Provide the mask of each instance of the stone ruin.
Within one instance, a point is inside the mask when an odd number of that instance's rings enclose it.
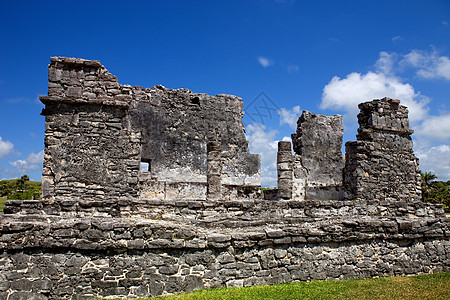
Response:
[[[359,128],[356,141],[345,143],[346,151],[345,158],[341,151],[343,133],[342,116],[316,115],[304,110],[298,121],[297,131],[292,136],[294,154],[291,153],[291,146],[289,142],[279,142],[278,156],[277,161],[279,198],[300,200],[309,199],[385,200],[418,201],[421,197],[421,180],[418,161],[413,152],[413,145],[410,135],[414,132],[409,128],[408,109],[400,104],[400,100],[386,98],[359,104],[360,111],[358,115]]]
[[[360,104],[358,141],[347,142],[345,157],[341,152],[343,129],[341,116],[323,116],[304,111],[298,121],[298,128],[292,136],[293,153],[290,142],[279,142],[277,158],[278,188],[275,193],[262,195],[260,191],[260,157],[250,153],[244,133],[242,99],[235,96],[197,94],[185,89],[171,90],[158,85],[150,89],[123,85],[97,61],[59,57],[53,57],[49,66],[49,95],[40,97],[45,106],[45,154],[42,180],[43,200],[7,201],[0,222],[0,299],[78,299],[146,297],[223,286],[242,286],[322,279],[340,279],[427,273],[450,270],[450,228],[441,205],[420,202],[420,179],[417,159],[413,154],[406,108],[397,100],[385,98]]]
[[[42,113],[46,121],[44,169],[42,178],[44,199],[119,199],[123,198],[168,199],[206,199],[221,198],[223,193],[227,198],[245,194],[259,193],[260,161],[259,156],[250,154],[244,132],[242,99],[235,96],[225,95],[212,96],[194,93],[186,89],[172,90],[157,85],[151,89],[118,84],[118,78],[109,73],[99,62],[65,58],[53,58],[49,67],[49,85],[48,96],[42,96],[41,100],[46,106]],[[141,163],[148,165],[148,170],[140,171]]]

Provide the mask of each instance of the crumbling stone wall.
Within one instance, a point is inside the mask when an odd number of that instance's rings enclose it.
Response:
[[[214,97],[185,90],[171,90],[158,86],[148,89],[121,85],[99,62],[66,58],[52,58],[49,68],[49,95],[40,98],[45,105],[46,129],[43,181],[45,200],[7,201],[0,219],[0,299],[94,299],[98,297],[135,298],[224,286],[245,286],[317,279],[342,279],[440,272],[450,270],[450,218],[446,217],[441,205],[420,202],[417,160],[413,155],[406,110],[397,100],[385,99],[360,104],[358,141],[348,143],[344,180],[346,191],[354,201],[340,201],[342,182],[342,117],[327,117],[304,112],[300,118],[297,132],[293,135],[294,155],[289,142],[280,142],[277,160],[279,190],[278,201],[259,199],[259,157],[249,154],[242,127],[242,99],[222,94]],[[150,164],[149,171],[138,171],[141,160]]]
[[[338,115],[334,116],[327,116],[313,113],[304,110],[297,122],[298,125],[296,133],[292,134],[292,141],[295,154],[294,169],[294,186],[293,199],[340,199],[342,192],[344,157],[341,151],[343,133],[342,116]]]
[[[134,197],[160,199],[205,199],[207,195],[208,180],[207,143],[216,142],[220,144],[221,186],[226,193],[241,197],[259,196],[260,155],[250,155],[242,121],[242,99],[235,96],[225,95],[210,96],[205,94],[197,94],[185,89],[171,90],[158,85],[150,89],[119,84],[117,78],[111,74],[97,61],[60,57],[53,57],[49,66],[49,85],[48,96],[42,96],[41,100],[46,106],[42,114],[46,116],[46,131],[43,188],[45,199],[76,197],[89,198]],[[139,172],[141,162],[149,163],[149,171]]]
[[[17,297],[40,299],[92,299],[110,296],[125,298],[144,297],[223,286],[247,286],[261,284],[274,284],[298,280],[343,279],[439,272],[450,269],[450,219],[445,217],[441,206],[419,202],[383,201],[296,201],[288,200],[274,201],[260,200],[228,201],[176,201],[134,200],[103,203],[102,208],[111,214],[93,216],[88,207],[98,205],[94,201],[82,204],[76,201],[57,200],[53,203],[30,201],[8,202],[6,214],[0,220],[0,298]]]
[[[385,98],[359,104],[360,112],[358,116],[359,127],[356,141],[346,143],[346,158],[344,183],[348,199],[374,199],[412,201],[420,199],[421,193],[419,168],[418,161],[413,152],[413,145],[410,135],[414,132],[409,128],[408,113],[407,107],[400,105],[400,100]]]
[[[278,149],[277,163],[278,183],[278,198],[299,200],[310,199],[343,199],[343,177],[344,157],[341,151],[343,133],[342,116],[326,116],[312,113],[307,111],[303,111],[297,122],[298,125],[296,133],[292,133],[292,139],[294,155],[291,152],[291,142],[279,142]]]
[[[53,58],[49,70],[49,85],[48,96],[40,96],[41,100],[46,106],[42,113],[45,117],[46,124],[44,165],[42,180],[44,199],[78,197],[99,199],[104,198],[137,196],[137,179],[139,168],[140,146],[140,132],[135,131],[130,128],[127,117],[128,103],[119,97],[115,98],[106,93],[118,87],[117,78],[105,70],[98,61]]]

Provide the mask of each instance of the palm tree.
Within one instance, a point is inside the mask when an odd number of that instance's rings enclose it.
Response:
[[[430,182],[438,177],[434,174],[430,172],[421,173],[421,178],[422,196],[422,200],[425,201],[428,197],[428,195],[430,187]]]

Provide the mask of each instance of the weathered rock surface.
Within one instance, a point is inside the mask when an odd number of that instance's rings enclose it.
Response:
[[[292,141],[295,154],[293,167],[294,186],[293,199],[340,199],[342,196],[344,157],[341,152],[343,133],[342,116],[338,115],[334,116],[327,116],[313,113],[304,110],[297,122],[298,125],[296,133],[292,134]]]
[[[49,85],[48,96],[42,96],[41,100],[46,106],[42,114],[46,116],[46,130],[43,181],[44,199],[79,197],[95,199],[129,197],[165,199],[206,198],[207,182],[207,143],[216,142],[220,144],[221,184],[224,190],[232,194],[249,197],[259,194],[260,157],[249,153],[242,120],[243,99],[229,95],[212,96],[194,93],[186,89],[172,90],[158,85],[150,89],[119,84],[117,77],[111,74],[97,61],[59,57],[53,57],[49,66]],[[148,172],[140,172],[141,161],[149,164]]]
[[[344,181],[347,199],[370,199],[412,201],[419,200],[421,195],[420,176],[418,161],[413,152],[413,144],[410,136],[414,131],[409,129],[408,112],[407,108],[399,104],[399,100],[384,98],[384,99],[361,103],[359,107],[361,111],[358,115],[358,121],[360,126],[358,130],[357,141],[346,143],[346,163],[344,173]]]
[[[441,206],[419,202],[379,201],[281,201],[259,200],[233,201],[175,201],[149,200],[145,203],[137,200],[122,201],[116,200],[102,203],[103,213],[92,214],[90,207],[98,204],[94,200],[81,207],[79,202],[48,204],[32,200],[15,202],[16,212],[7,211],[0,221],[0,294],[12,297],[22,295],[52,299],[88,297],[143,297],[222,286],[245,286],[259,284],[273,284],[298,280],[359,278],[437,272],[450,269],[450,219],[445,217]]]
[[[347,155],[343,178],[342,137],[342,121],[340,116],[330,117],[303,112],[293,139],[295,154],[291,152],[291,142],[280,142],[277,158],[278,188],[272,200],[262,200],[259,193],[259,157],[249,153],[242,126],[242,99],[223,94],[214,97],[185,90],[170,90],[160,86],[147,89],[122,85],[97,61],[58,57],[52,58],[49,68],[49,95],[40,98],[45,105],[46,130],[43,178],[44,200],[7,201],[0,219],[0,299],[78,299],[146,297],[213,287],[273,284],[298,280],[358,278],[439,272],[450,270],[450,218],[446,218],[441,205],[420,202],[417,160],[413,155],[406,109],[395,99],[374,100],[360,105],[358,141],[347,143]],[[148,163],[148,170],[140,171],[140,162]],[[341,199],[344,184],[349,201]]]

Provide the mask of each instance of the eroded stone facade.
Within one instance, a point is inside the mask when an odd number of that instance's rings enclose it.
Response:
[[[99,62],[80,59],[53,57],[49,66],[49,87],[48,96],[42,96],[41,100],[46,106],[42,113],[46,118],[45,156],[42,182],[45,199],[80,198],[121,198],[134,197],[156,199],[207,199],[209,179],[217,181],[217,177],[208,177],[207,144],[216,142],[220,150],[220,167],[221,187],[226,193],[250,197],[259,194],[260,162],[259,155],[250,155],[242,121],[242,99],[231,95],[212,96],[194,93],[186,89],[170,90],[158,85],[150,89],[119,84],[117,77],[109,73]],[[141,162],[148,164],[148,170],[140,172]]]
[[[285,160],[282,164],[278,163],[278,197],[286,199],[335,199],[360,200],[369,199],[401,201],[412,201],[419,200],[421,195],[420,174],[418,161],[413,152],[413,145],[410,135],[414,132],[409,128],[408,111],[405,106],[400,105],[400,100],[385,98],[362,103],[358,106],[361,111],[358,115],[359,128],[356,142],[346,142],[346,151],[345,158],[341,151],[343,133],[342,116],[324,116],[304,111],[298,120],[297,132],[292,135],[294,154],[290,154],[290,142],[280,142],[278,153]]]
[[[346,142],[346,163],[344,173],[344,183],[348,199],[364,199],[397,200],[406,201],[419,200],[421,196],[420,174],[418,161],[413,152],[413,143],[410,136],[414,131],[409,128],[408,113],[407,107],[401,105],[399,100],[385,98],[363,103],[359,105],[361,111],[358,115],[359,128],[356,142]]]
[[[294,154],[290,142],[280,142],[277,155],[278,191],[271,200],[262,199],[259,190],[260,157],[249,153],[242,123],[242,99],[223,94],[214,97],[185,90],[172,90],[159,86],[147,89],[122,85],[98,61],[53,57],[49,69],[49,94],[40,98],[45,105],[46,130],[43,178],[44,200],[7,201],[0,219],[0,299],[81,299],[146,297],[223,286],[245,286],[317,279],[342,279],[440,272],[450,270],[450,219],[445,216],[442,205],[419,202],[417,159],[413,155],[406,110],[397,100],[385,99],[362,103],[360,107],[358,141],[348,143],[345,163],[340,149],[342,142],[342,120],[340,116],[323,116],[304,112],[299,120],[297,132],[293,136]],[[147,164],[147,170],[141,170],[141,164]]]
[[[293,199],[342,199],[344,157],[341,151],[343,134],[342,116],[326,116],[318,114],[314,114],[304,110],[297,123],[298,125],[296,133],[292,134],[292,141],[295,154],[293,168]]]

